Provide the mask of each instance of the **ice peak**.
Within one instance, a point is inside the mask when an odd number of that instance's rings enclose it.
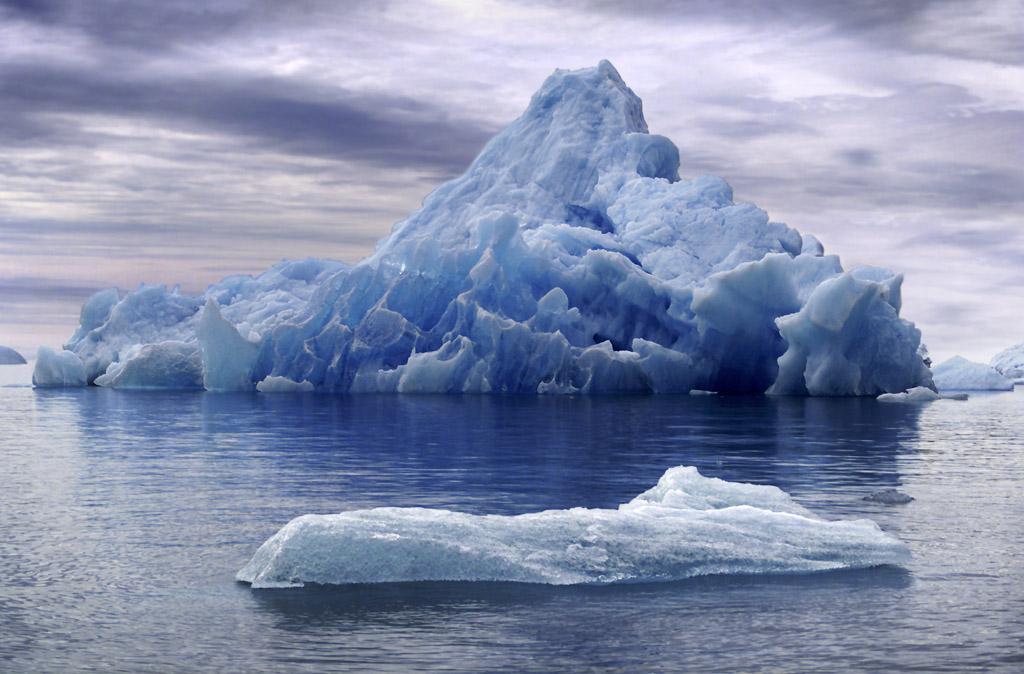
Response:
[[[596,67],[573,70],[556,69],[534,95],[523,118],[551,120],[553,124],[568,125],[599,126],[616,133],[648,133],[648,128],[642,112],[642,101],[626,84],[614,66],[608,60],[602,60]]]
[[[458,235],[473,237],[473,216],[489,210],[515,214],[524,229],[532,229],[546,222],[566,222],[575,212],[600,213],[606,205],[594,191],[601,179],[617,185],[635,177],[662,178],[673,182],[678,180],[679,152],[667,138],[649,134],[642,110],[642,102],[607,60],[594,67],[577,70],[556,70],[534,94],[525,112],[487,144],[465,173],[440,187],[425,200],[422,209],[396,225],[393,235],[380,246],[379,253],[385,255],[403,242],[419,236]]]

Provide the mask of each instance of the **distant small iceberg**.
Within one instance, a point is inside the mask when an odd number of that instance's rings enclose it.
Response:
[[[305,515],[292,520],[262,545],[236,578],[257,588],[297,587],[306,584],[347,584],[419,581],[505,581],[561,585],[671,581],[712,574],[797,573],[903,564],[909,560],[908,548],[869,520],[831,521],[821,520],[777,487],[732,482],[702,476],[696,468],[679,466],[668,470],[654,487],[615,509],[572,508],[517,515],[478,515],[428,508],[379,508],[328,515]]]
[[[1014,382],[989,365],[968,360],[960,356],[955,356],[933,368],[933,374],[934,382],[939,391],[949,390],[966,391],[974,390],[1007,391],[1013,390]]]
[[[990,360],[990,365],[1006,378],[1010,379],[1019,384],[1024,384],[1024,341],[1001,351]]]
[[[10,347],[4,346],[0,346],[0,365],[17,365],[24,364],[28,361],[17,351]]]

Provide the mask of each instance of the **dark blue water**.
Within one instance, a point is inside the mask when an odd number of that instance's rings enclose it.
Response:
[[[94,389],[59,391],[0,388],[0,671],[412,671],[631,671],[1022,671],[1024,655],[1024,392],[913,406],[853,400],[684,397],[576,398],[393,396],[354,397],[133,393]],[[423,584],[255,591],[232,580],[260,543],[295,515],[384,505],[444,507],[478,513],[512,513],[574,506],[613,507],[652,485],[667,467],[694,464],[707,476],[778,485],[824,517],[870,517],[909,544],[915,557],[907,570],[887,568],[802,576],[705,578],[676,583],[609,587],[554,587],[508,584]],[[905,507],[867,503],[862,497],[881,488],[898,487],[917,499]]]

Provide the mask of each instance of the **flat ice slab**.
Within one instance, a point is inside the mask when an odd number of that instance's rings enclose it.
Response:
[[[669,581],[710,574],[792,573],[904,564],[910,557],[906,547],[869,520],[825,521],[815,516],[777,487],[728,482],[700,475],[696,468],[679,466],[666,471],[656,486],[615,509],[574,508],[517,515],[475,515],[438,509],[414,508],[379,508],[328,515],[305,515],[292,520],[262,545],[236,578],[257,588],[297,587],[306,583],[339,584],[421,581],[508,581],[553,584],[597,584]]]

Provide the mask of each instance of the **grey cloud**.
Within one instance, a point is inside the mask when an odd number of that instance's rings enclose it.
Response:
[[[463,169],[495,130],[472,120],[459,119],[444,109],[399,95],[376,94],[324,87],[278,78],[251,78],[229,73],[155,81],[129,75],[114,75],[90,69],[69,70],[52,66],[9,64],[0,71],[0,100],[11,122],[0,129],[4,141],[29,146],[69,141],[74,134],[65,121],[47,119],[53,113],[83,115],[100,113],[125,117],[140,117],[175,128],[210,130],[253,139],[263,149],[376,164],[426,167],[449,173]]]
[[[843,150],[838,153],[839,158],[851,166],[862,167],[876,166],[879,162],[879,156],[875,151],[865,148],[852,148]]]
[[[697,125],[706,132],[720,137],[742,140],[774,135],[791,134],[813,134],[814,130],[805,125],[786,119],[774,118],[751,117],[743,119],[706,118],[697,121]]]
[[[732,2],[718,2],[714,0],[641,0],[625,3],[615,0],[580,0],[577,7],[663,22],[669,20],[682,24],[705,22],[724,22],[755,27],[815,28],[828,30],[834,35],[858,39],[880,47],[904,52],[942,54],[971,59],[1010,64],[1024,64],[1024,10],[1017,8],[1014,16],[978,22],[988,8],[984,0],[961,2],[953,0],[864,0],[856,2],[845,0],[739,0]]]

